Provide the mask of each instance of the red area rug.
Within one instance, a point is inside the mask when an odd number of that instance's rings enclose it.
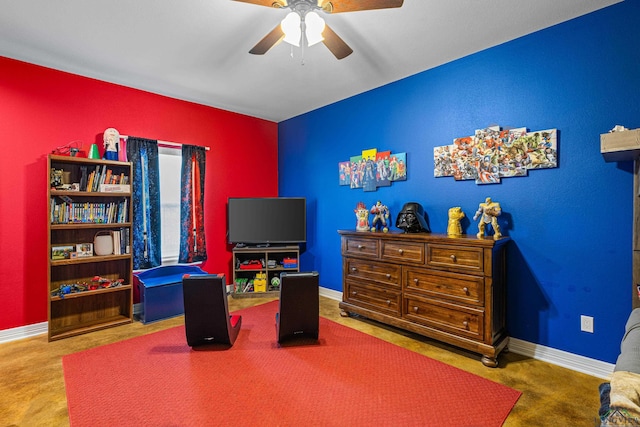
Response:
[[[521,393],[508,387],[482,378],[320,317],[320,339],[319,344],[279,347],[275,339],[275,317],[278,307],[276,301],[235,312],[243,316],[242,329],[234,346],[229,349],[212,348],[196,351],[187,346],[183,326],[72,354],[62,358],[71,426],[341,426],[501,426]]]

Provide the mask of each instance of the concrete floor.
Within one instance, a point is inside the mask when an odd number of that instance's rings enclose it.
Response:
[[[321,297],[321,316],[432,358],[518,390],[523,393],[505,423],[505,427],[556,426],[599,426],[597,416],[599,405],[598,386],[604,380],[509,352],[500,355],[498,368],[486,368],[480,361],[481,356],[407,332],[358,317],[348,318],[341,317],[337,301]],[[0,426],[68,426],[69,422],[62,366],[62,356],[94,347],[165,329],[183,324],[184,320],[182,316],[146,325],[136,321],[130,324],[53,342],[47,342],[46,334],[0,345],[0,397]],[[256,298],[235,299],[229,298],[229,307],[231,311],[263,303],[274,299]]]

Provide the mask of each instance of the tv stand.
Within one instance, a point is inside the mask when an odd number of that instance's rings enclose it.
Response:
[[[274,278],[279,278],[281,272],[299,272],[299,261],[300,249],[299,245],[272,246],[268,244],[254,246],[236,245],[233,249],[233,286],[232,297],[236,298],[257,297],[274,297],[279,295],[279,284],[271,283]],[[259,281],[250,287],[250,281],[255,281],[256,277]]]

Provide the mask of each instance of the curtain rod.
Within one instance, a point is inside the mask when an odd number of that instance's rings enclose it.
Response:
[[[168,141],[157,140],[158,144],[161,145],[176,147],[182,147],[183,145],[184,144],[180,143]],[[121,140],[122,139],[128,139],[129,136],[125,135],[120,135]],[[205,145],[205,150],[208,151],[210,150],[210,147],[206,146]]]

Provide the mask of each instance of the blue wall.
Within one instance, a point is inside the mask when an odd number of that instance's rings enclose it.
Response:
[[[625,322],[631,309],[633,186],[633,162],[606,163],[600,153],[600,136],[618,123],[634,129],[640,125],[640,2],[628,1],[486,50],[280,123],[279,128],[279,189],[282,196],[306,196],[308,200],[308,242],[300,267],[319,270],[322,286],[340,291],[342,287],[339,229],[355,228],[354,208],[359,200],[371,207],[378,198],[390,207],[393,219],[406,201],[418,201],[426,208],[433,232],[446,232],[448,207],[460,206],[469,218],[487,195],[500,203],[504,212],[500,219],[504,233],[513,239],[508,248],[508,325],[511,337],[611,363],[615,363]],[[501,184],[478,186],[472,181],[455,182],[453,178],[433,178],[433,149],[492,124],[536,130],[558,128],[559,168],[530,171],[527,177],[503,179]],[[407,153],[408,180],[370,193],[338,185],[338,163],[369,148]],[[591,334],[580,331],[580,314],[594,316],[595,333]],[[466,222],[466,232],[476,234],[476,222]]]

